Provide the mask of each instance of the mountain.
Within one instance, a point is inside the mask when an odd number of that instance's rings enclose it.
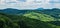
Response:
[[[6,8],[8,9],[0,10],[0,13],[13,14],[11,15],[22,14],[28,13],[34,11],[38,13],[41,13],[49,15],[55,18],[58,18],[59,20],[60,16],[60,9],[56,8],[50,9],[46,9],[40,8],[33,10],[21,10],[10,8]]]
[[[39,9],[34,9],[37,10],[44,10],[44,8],[37,8]]]
[[[52,9],[47,10],[49,9],[41,10],[22,10],[7,8],[9,9],[1,10],[0,11],[0,28],[60,28],[60,21],[56,21],[58,18],[51,16],[50,13],[53,14],[54,15],[58,13],[57,12],[60,10],[58,9],[55,10],[55,9],[50,10]],[[21,14],[22,12],[22,16]],[[48,13],[47,14],[47,12],[48,12]],[[52,13],[52,12],[53,12],[54,13]],[[11,14],[11,15],[10,16],[10,14]],[[14,14],[15,14],[15,15],[14,16]],[[55,13],[55,12],[56,12],[56,13]]]
[[[52,9],[48,9],[40,10],[39,12],[43,13],[44,14],[50,15],[55,18],[58,18],[59,20],[60,16],[60,9],[54,8]]]
[[[14,15],[18,14],[22,13],[22,14],[28,11],[29,10],[21,10],[9,8],[2,10],[0,10],[0,13],[12,14],[16,14]]]
[[[18,14],[22,13],[20,14],[28,13],[32,11],[36,11],[36,10],[40,11],[41,10],[45,10],[43,8],[39,8],[34,10],[20,10],[11,8],[7,8],[7,9],[0,10],[0,13],[12,14],[16,14],[14,15]]]
[[[1,25],[0,26],[0,28],[60,28],[60,26],[54,23],[53,21],[55,20],[54,17],[49,16],[51,15],[47,15],[42,13],[38,13],[33,11],[33,12],[26,13],[22,15],[9,15],[1,13],[0,14],[0,24],[3,24]]]

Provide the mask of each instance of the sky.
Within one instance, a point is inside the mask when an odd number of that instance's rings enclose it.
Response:
[[[43,8],[47,9],[56,8],[60,8],[60,0],[0,0],[0,9],[10,8],[23,9],[32,9]]]

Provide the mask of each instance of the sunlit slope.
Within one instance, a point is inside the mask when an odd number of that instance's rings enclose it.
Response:
[[[42,14],[42,13],[30,12],[30,13],[27,13],[22,16],[28,17],[27,19],[28,20],[28,23],[29,21],[32,22],[31,24],[35,24],[34,26],[36,25],[36,26],[38,26],[38,28],[42,27],[41,28],[50,28],[51,27],[51,28],[60,28],[60,26],[59,25],[57,25],[59,23],[55,22],[56,20],[55,18],[50,16],[50,15]],[[29,20],[28,19],[31,18],[33,21]],[[36,20],[39,20],[39,22],[37,21]],[[36,22],[38,25],[36,25]],[[53,23],[54,21],[55,23]],[[51,22],[49,23],[49,22]],[[35,20],[35,21],[34,21]],[[33,21],[34,21],[34,22]],[[37,23],[38,22],[38,23]],[[29,23],[30,24],[30,23]],[[55,24],[56,23],[56,24]],[[39,26],[38,26],[39,25]]]
[[[35,19],[43,21],[56,21],[54,18],[48,15],[40,13],[33,12],[29,12],[31,13],[24,14],[24,16]]]

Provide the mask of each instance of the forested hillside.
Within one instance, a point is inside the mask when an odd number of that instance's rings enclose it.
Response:
[[[14,10],[13,11],[10,10],[10,11],[4,10],[4,11],[3,10],[0,10],[0,28],[60,28],[60,20],[59,20],[60,19],[59,16],[57,16],[55,14],[59,14],[59,12],[56,9],[53,9],[53,10],[47,10],[47,9],[46,10],[18,10],[19,12],[15,13]],[[13,12],[12,14],[11,12]],[[60,10],[58,9],[58,10]],[[11,12],[10,11],[11,11]],[[7,13],[8,12],[8,13]],[[48,12],[48,13],[47,13]],[[10,13],[10,14],[9,14]]]

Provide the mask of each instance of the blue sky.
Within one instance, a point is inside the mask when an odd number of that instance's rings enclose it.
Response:
[[[44,8],[46,9],[51,8],[60,8],[60,0],[0,0],[0,9],[8,8],[12,8],[23,9],[31,9]]]

